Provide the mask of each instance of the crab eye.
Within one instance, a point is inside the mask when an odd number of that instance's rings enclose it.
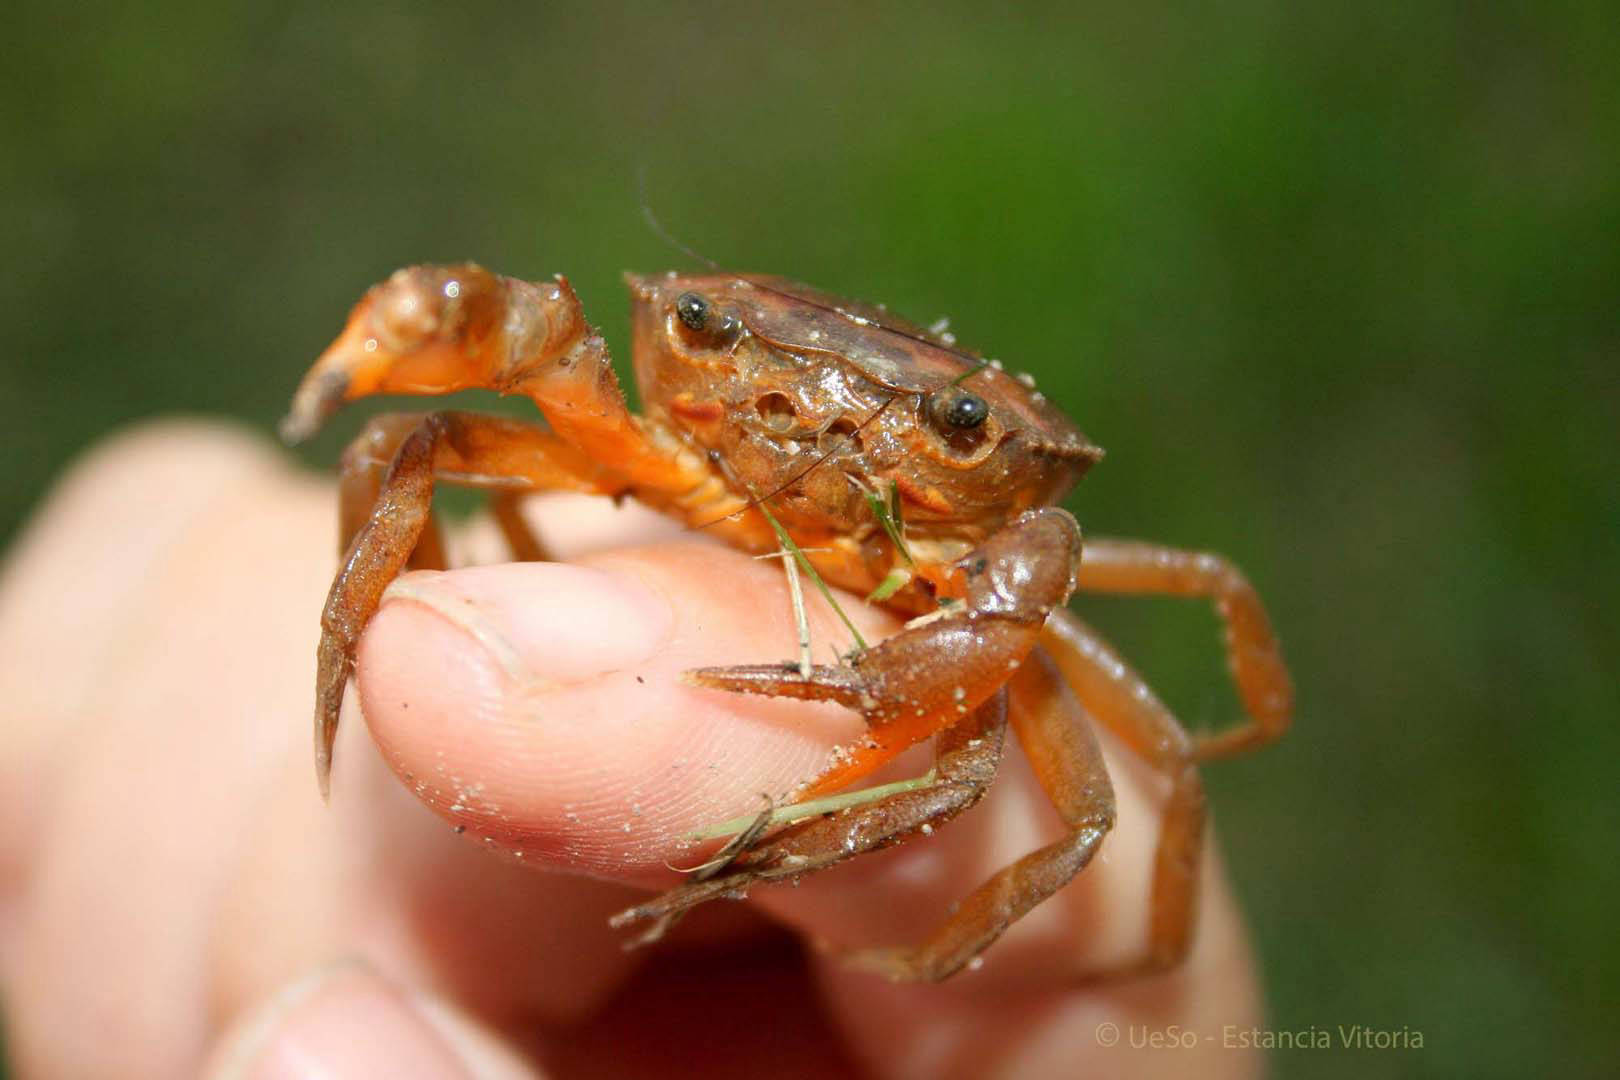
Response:
[[[674,306],[682,334],[689,345],[706,348],[722,348],[736,341],[742,329],[741,320],[723,305],[717,305],[698,293],[689,291],[678,295]]]
[[[949,398],[941,400],[936,407],[936,416],[950,427],[961,430],[970,430],[978,427],[986,421],[989,415],[989,405],[982,397],[969,393],[960,393]]]
[[[693,292],[685,292],[677,298],[675,308],[678,318],[691,331],[701,331],[705,329],[710,313],[710,305],[703,297]]]

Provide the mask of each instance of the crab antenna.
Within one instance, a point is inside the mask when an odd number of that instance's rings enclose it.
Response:
[[[720,264],[714,260],[700,254],[676,238],[665,228],[654,214],[647,191],[647,166],[643,162],[637,169],[637,184],[639,205],[644,221],[654,233],[668,244],[692,259],[706,265],[711,269],[717,271],[721,269]]]

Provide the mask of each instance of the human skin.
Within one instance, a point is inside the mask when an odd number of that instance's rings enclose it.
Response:
[[[316,795],[308,732],[318,611],[334,566],[334,492],[256,437],[222,426],[172,422],[107,441],[68,472],[9,553],[0,595],[0,962],[10,1055],[21,1076],[748,1076],[1252,1076],[1262,1064],[1253,1053],[1222,1048],[1222,1027],[1260,1024],[1259,993],[1241,920],[1209,844],[1196,943],[1185,965],[1163,976],[1090,984],[1076,977],[1141,951],[1161,781],[1103,733],[1118,800],[1119,822],[1092,868],[991,947],[983,966],[938,986],[896,985],[840,968],[835,948],[913,939],[983,878],[1056,834],[1057,822],[1015,748],[986,802],[924,840],[695,914],[660,946],[627,954],[606,918],[703,858],[684,837],[692,830],[748,812],[817,770],[829,748],[859,732],[858,717],[832,706],[739,697],[682,685],[684,668],[791,657],[795,640],[781,568],[691,536],[637,508],[572,498],[536,500],[530,514],[560,562],[497,565],[403,578],[367,631],[339,739],[330,806]],[[1190,1049],[1141,1049],[1130,1038],[1177,1027],[1213,1037]],[[499,559],[493,529],[475,523],[454,545],[487,563]],[[814,601],[810,616],[818,657],[848,634]],[[868,638],[896,629],[889,616],[845,598]],[[927,757],[909,756],[894,775],[920,774]]]

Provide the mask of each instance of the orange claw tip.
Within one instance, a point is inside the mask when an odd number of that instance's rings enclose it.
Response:
[[[332,751],[335,738],[335,727],[330,727],[317,718],[315,730],[315,742],[314,751],[316,776],[319,793],[323,804],[328,804],[330,799]]]
[[[349,374],[341,370],[328,370],[309,374],[298,388],[288,413],[279,424],[279,435],[287,445],[295,445],[311,437],[334,414],[345,399],[350,382]]]
[[[687,669],[681,673],[682,681],[693,686],[737,692],[761,692],[758,687],[763,683],[773,684],[779,681],[803,681],[797,663],[783,662],[776,664],[725,666]]]

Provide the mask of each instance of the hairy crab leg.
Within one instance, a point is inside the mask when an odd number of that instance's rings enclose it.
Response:
[[[1072,589],[1081,548],[1080,528],[1065,510],[1049,508],[1027,512],[954,565],[964,584],[964,602],[935,617],[917,621],[901,632],[835,666],[815,666],[806,679],[795,664],[749,665],[696,669],[686,673],[687,680],[699,686],[773,696],[835,701],[861,713],[869,726],[864,741],[849,749],[797,795],[808,799],[846,787],[918,742],[949,727],[996,693],[1033,648],[1050,611],[1064,603]]]
[[[356,444],[383,445],[405,428],[405,418],[416,423],[399,443],[370,513],[351,540],[322,612],[314,725],[317,774],[323,796],[329,791],[330,764],[344,691],[362,631],[380,605],[385,588],[406,566],[430,522],[435,479],[476,486],[529,490],[612,491],[623,482],[608,470],[576,460],[549,430],[540,425],[478,414],[446,412],[417,417],[385,417],[369,426]],[[358,475],[359,466],[346,466],[345,475]]]
[[[1128,975],[1175,966],[1189,950],[1194,928],[1207,811],[1204,789],[1198,769],[1195,742],[1144,681],[1098,633],[1067,610],[1054,612],[1041,643],[1088,712],[1124,740],[1131,749],[1172,781],[1163,809],[1150,892],[1149,934],[1145,958],[1115,971],[1093,973],[1092,978]]]
[[[693,880],[611,918],[611,926],[620,927],[642,920],[666,920],[710,900],[739,894],[753,884],[797,877],[825,869],[856,855],[890,846],[949,820],[978,801],[995,777],[1002,751],[1007,717],[1006,695],[997,691],[963,720],[939,734],[936,745],[935,782],[929,786],[899,793],[784,828],[754,846],[734,854],[722,873],[702,880]],[[632,944],[645,944],[657,938],[645,934]]]
[[[1089,539],[1077,583],[1082,590],[1134,594],[1157,594],[1210,597],[1223,623],[1228,665],[1249,720],[1235,728],[1194,739],[1192,758],[1201,762],[1251,751],[1280,737],[1291,724],[1294,690],[1263,604],[1243,574],[1221,556],[1143,542],[1114,539]]]

